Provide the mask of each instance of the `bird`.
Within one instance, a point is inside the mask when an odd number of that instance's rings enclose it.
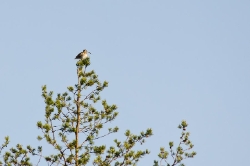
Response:
[[[83,51],[78,54],[75,58],[76,59],[81,59],[82,60],[88,57],[88,53],[91,54],[90,51],[89,53],[85,48]]]

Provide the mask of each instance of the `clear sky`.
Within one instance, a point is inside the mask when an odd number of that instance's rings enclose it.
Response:
[[[151,127],[154,133],[140,149],[150,148],[151,154],[143,158],[137,166],[151,166],[157,155],[161,146],[168,147],[168,141],[178,141],[180,131],[176,128],[182,119],[187,120],[193,143],[198,154],[195,158],[184,161],[187,166],[222,166],[249,165],[250,161],[249,153],[250,145],[250,76],[250,1],[217,0],[203,1],[199,0],[179,1],[160,0],[156,1],[143,0],[139,1],[132,0],[120,1],[70,1],[60,0],[39,2],[35,1],[16,1],[0,1],[0,101],[1,105],[0,134],[0,141],[8,134],[11,139],[11,146],[20,143],[24,145],[38,145],[37,135],[41,133],[36,126],[36,122],[44,119],[44,104],[41,95],[41,86],[46,83],[49,89],[57,93],[64,92],[67,86],[76,84],[76,73],[74,57],[86,47],[91,53],[91,66],[98,74],[101,80],[109,80],[109,86],[102,95],[102,99],[107,99],[108,103],[114,103],[118,105],[119,117],[111,125],[116,125],[120,127],[120,132],[109,139],[116,137],[123,141],[125,129],[130,129],[134,134]],[[39,142],[46,150],[47,144],[43,142]]]

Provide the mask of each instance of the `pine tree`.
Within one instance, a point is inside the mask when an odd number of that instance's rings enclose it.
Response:
[[[67,87],[67,91],[63,93],[58,93],[54,98],[53,91],[48,91],[46,84],[42,88],[42,94],[45,104],[45,122],[41,121],[37,122],[37,127],[41,130],[43,134],[38,136],[38,140],[44,140],[56,150],[51,155],[44,155],[40,145],[36,149],[29,146],[25,148],[19,144],[7,151],[3,155],[3,163],[0,161],[0,166],[4,163],[9,166],[13,165],[20,166],[28,166],[32,165],[29,156],[38,156],[39,160],[37,166],[43,158],[49,165],[76,166],[88,165],[101,166],[109,166],[113,165],[118,166],[135,165],[144,156],[149,154],[149,150],[133,150],[136,144],[143,144],[148,137],[152,136],[152,129],[148,129],[138,134],[132,134],[129,129],[125,133],[125,141],[114,140],[114,146],[108,147],[105,145],[95,145],[96,141],[113,133],[118,132],[119,128],[116,126],[112,128],[104,128],[108,122],[114,121],[118,115],[116,104],[109,105],[106,100],[101,100],[100,94],[108,85],[108,81],[100,82],[97,74],[93,70],[86,73],[86,69],[90,64],[90,58],[77,61],[77,74],[78,82],[73,86]],[[181,136],[181,140],[175,153],[173,149],[173,142],[169,142],[170,153],[163,148],[160,148],[159,159],[160,157],[160,165],[164,160],[170,166],[166,159],[169,154],[173,157],[173,166],[180,164],[183,159],[196,156],[196,152],[187,153],[194,146],[189,139],[189,132],[186,132],[187,123],[183,121],[178,127],[183,130]],[[5,149],[9,143],[9,137],[5,137],[5,141],[0,148],[0,155],[4,147]],[[102,106],[102,110],[97,110],[94,106],[97,102],[101,102]],[[183,144],[188,146],[187,150],[182,148]],[[154,161],[154,166],[158,166],[158,161]]]

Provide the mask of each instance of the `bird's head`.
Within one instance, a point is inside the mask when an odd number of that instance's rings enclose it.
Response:
[[[83,53],[87,53],[92,54],[86,50],[88,49],[84,49],[83,52]]]

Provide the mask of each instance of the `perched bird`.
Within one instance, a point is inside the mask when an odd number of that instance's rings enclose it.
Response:
[[[85,49],[83,51],[78,54],[75,58],[76,59],[84,59],[88,57],[88,53],[92,54]]]

